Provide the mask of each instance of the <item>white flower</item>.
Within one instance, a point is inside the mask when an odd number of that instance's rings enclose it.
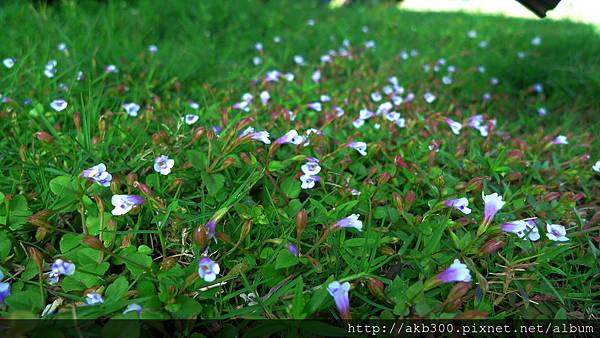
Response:
[[[94,292],[91,293],[87,293],[86,295],[86,299],[85,300],[88,305],[96,305],[104,303],[102,298],[98,293]]]
[[[363,126],[365,122],[366,121],[360,118],[357,119],[355,119],[352,123],[354,127],[358,129],[359,128]]]
[[[168,175],[171,171],[174,165],[174,161],[173,159],[169,159],[167,155],[162,155],[160,156],[155,158],[154,169],[157,173],[158,172],[163,175]]]
[[[567,241],[570,239],[566,237],[566,230],[564,226],[557,224],[547,224],[546,228],[547,232],[546,235],[550,240],[555,241]]]
[[[112,214],[116,216],[125,214],[129,212],[135,205],[141,205],[144,201],[142,197],[133,195],[113,195],[111,199],[111,204],[115,207],[112,211]]]
[[[118,73],[118,69],[116,65],[112,64],[111,64],[107,66],[106,65],[105,72],[108,74]]]
[[[309,161],[309,162],[301,166],[301,169],[304,174],[309,175],[316,175],[321,171],[321,167],[319,166],[318,162],[313,161]]]
[[[462,127],[462,123],[461,125],[460,123],[448,118],[445,118],[445,120],[451,129],[454,134],[459,135]]]
[[[15,65],[15,61],[17,61],[13,58],[5,58],[3,61],[4,66],[9,69],[13,67]]]
[[[317,182],[321,179],[320,178],[319,176],[311,175],[305,175],[307,174],[300,176],[301,184],[301,188],[304,189],[311,189],[315,186],[315,182]]]
[[[130,117],[136,117],[138,114],[140,107],[138,104],[134,103],[124,103],[122,107]]]
[[[472,39],[477,37],[477,32],[474,30],[470,30],[467,35],[468,35],[469,38],[473,38]]]
[[[331,101],[331,97],[328,95],[323,94],[323,95],[320,96],[320,101],[324,103],[329,102]]]
[[[482,198],[484,201],[484,213],[483,224],[489,224],[496,214],[506,203],[501,196],[495,193],[488,195],[483,195],[482,191]]]
[[[321,77],[321,71],[318,69],[314,71],[311,77],[313,81],[313,82],[318,83],[320,81]]]
[[[560,144],[564,145],[568,144],[568,142],[567,137],[563,135],[559,135],[553,140],[553,144]]]
[[[352,227],[358,230],[358,231],[362,231],[362,227],[363,227],[362,221],[359,220],[359,214],[353,214],[348,217],[342,219],[336,222],[333,226],[334,228],[337,227],[343,228]]]
[[[295,55],[293,58],[293,60],[296,64],[301,66],[305,65],[305,61],[302,55]]]
[[[370,94],[371,100],[374,102],[379,102],[382,98],[381,94],[378,92],[374,92]]]
[[[190,114],[186,114],[182,119],[187,125],[191,125],[197,122],[199,118],[199,116],[198,115]]]
[[[67,108],[68,104],[64,99],[57,99],[50,103],[51,109],[52,107],[55,111],[59,112]]]
[[[452,78],[449,76],[444,76],[442,79],[442,83],[446,85],[450,85],[452,82]]]
[[[542,40],[540,36],[536,36],[531,40],[531,44],[536,46],[541,44]]]
[[[450,200],[445,201],[444,203],[446,206],[454,208],[464,213],[465,214],[470,214],[472,209],[468,208],[468,203],[469,205],[468,199],[463,197],[458,199]]]
[[[598,161],[592,166],[592,170],[594,170],[596,172],[600,173],[600,161]]]
[[[434,101],[435,101],[436,97],[435,95],[429,92],[428,92],[424,94],[424,98],[426,102],[430,104]]]
[[[270,98],[270,95],[268,91],[262,91],[260,94],[261,103],[264,105],[266,105],[268,102]]]
[[[362,156],[366,156],[367,154],[366,150],[367,146],[368,145],[364,142],[350,142],[352,143],[348,143],[346,146],[354,149],[358,151]]]
[[[195,110],[198,110],[200,106],[198,103],[191,101],[190,100],[189,105],[190,107]]]
[[[62,52],[66,51],[67,49],[67,45],[64,43],[59,43],[57,47],[58,50]]]
[[[254,65],[258,66],[258,65],[262,64],[262,58],[258,56],[254,56],[256,57],[253,57],[252,61]]]
[[[269,138],[270,135],[268,131],[258,131],[260,132],[255,132],[250,135],[251,139],[260,141],[264,143],[265,144],[270,144],[271,142]]]
[[[148,51],[153,54],[157,53],[158,49],[159,48],[155,45],[149,45],[148,47]]]
[[[198,263],[199,267],[198,272],[199,276],[207,282],[213,282],[216,278],[220,272],[220,268],[219,264],[215,262],[211,259],[207,257],[202,257]]]

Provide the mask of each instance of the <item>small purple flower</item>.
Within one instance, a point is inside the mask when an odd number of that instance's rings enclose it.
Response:
[[[298,134],[298,132],[294,129],[292,129],[282,136],[278,138],[275,142],[275,144],[286,144],[290,143],[293,144],[298,145],[304,142],[304,137]]]
[[[189,105],[192,109],[197,110],[201,107],[200,106],[197,102],[191,101],[189,101]]]
[[[250,138],[254,140],[257,140],[262,142],[265,144],[270,144],[271,142],[269,138],[270,135],[268,131],[260,131],[258,132],[254,132],[250,134]]]
[[[288,243],[287,246],[288,251],[294,256],[297,256],[297,249],[295,245],[291,243]]]
[[[445,118],[445,120],[448,125],[451,129],[452,131],[455,135],[459,135],[462,127],[462,124],[453,120],[449,118]]]
[[[100,294],[99,294],[96,292],[90,292],[92,293],[87,293],[86,296],[85,300],[88,305],[96,305],[103,304],[103,299]]]
[[[134,103],[124,103],[122,107],[130,117],[136,117],[138,114],[140,107],[138,104]]]
[[[60,276],[63,275],[69,276],[74,274],[76,268],[75,264],[66,262],[61,259],[58,259],[52,264],[51,271],[47,273],[48,284],[56,284],[59,280]]]
[[[102,163],[87,169],[82,172],[81,176],[95,182],[101,186],[106,187],[110,186],[110,183],[112,179],[112,175],[106,171],[106,166]]]
[[[198,272],[199,276],[207,282],[211,282],[215,280],[220,271],[219,265],[211,259],[207,257],[204,257],[200,259],[198,264],[199,266]]]
[[[444,85],[448,85],[452,84],[452,79],[451,77],[446,75],[442,77],[442,82]]]
[[[133,304],[129,304],[125,310],[124,309],[123,314],[128,314],[126,313],[134,311],[139,315],[141,315],[142,309],[143,308],[139,305],[135,303],[131,303]]]
[[[158,51],[158,47],[155,45],[149,45],[148,47],[148,51],[153,54],[157,53]]]
[[[454,208],[464,213],[465,214],[470,214],[472,209],[468,208],[468,203],[469,205],[468,199],[463,197],[463,198],[456,199],[450,200],[445,201],[444,204],[445,205],[449,207]]]
[[[362,221],[359,220],[359,214],[353,214],[348,217],[339,220],[334,224],[333,224],[332,228],[347,228],[351,227],[356,229],[360,232],[361,231],[363,226]]]
[[[564,226],[557,224],[548,224],[547,223],[546,228],[547,233],[546,234],[547,238],[553,241],[569,241],[569,239],[566,235],[566,230]]]
[[[374,116],[376,114],[371,111],[367,109],[361,109],[359,112],[359,118],[363,120],[366,120]]]
[[[125,214],[129,212],[134,206],[143,204],[144,200],[141,196],[133,195],[113,195],[111,199],[111,204],[115,207],[112,211],[112,214],[116,216]]]
[[[174,161],[173,159],[169,159],[167,155],[162,155],[160,156],[155,158],[154,166],[154,170],[159,173],[163,175],[168,175],[171,171],[174,165]]]
[[[492,220],[497,212],[504,206],[506,202],[502,200],[502,196],[495,193],[489,195],[485,195],[484,196],[482,192],[482,197],[484,201],[484,215],[482,223],[487,226]]]
[[[58,99],[53,101],[50,103],[51,109],[52,107],[55,111],[59,112],[67,108],[68,104],[64,99]]]
[[[317,83],[320,82],[321,78],[321,71],[318,69],[314,71],[311,77],[313,81],[313,82]]]
[[[451,266],[436,276],[436,279],[444,283],[453,282],[471,282],[472,278],[469,271],[468,267],[457,259],[455,259]]]
[[[0,303],[3,303],[6,298],[11,295],[10,284],[7,282],[0,282]]]
[[[350,289],[350,284],[347,282],[341,284],[337,281],[332,281],[327,287],[328,292],[334,299],[337,308],[341,316],[345,319],[349,319],[350,317],[349,298],[348,293]]]
[[[315,185],[316,182],[320,181],[320,177],[315,175],[305,175],[307,174],[300,176],[301,184],[301,188],[304,189],[312,189]]]
[[[526,235],[531,241],[537,241],[540,237],[539,231],[535,223],[535,221],[531,220],[516,220],[518,221],[509,222],[501,225],[500,228],[505,232],[513,233],[519,236],[519,238],[524,239]]]
[[[59,275],[65,275],[69,276],[74,274],[76,268],[75,264],[63,261],[63,260],[59,258],[53,262],[51,269],[52,273]]]
[[[7,282],[1,282],[4,278],[4,274],[0,269],[0,303],[3,303],[6,298],[11,295],[10,284]]]
[[[352,148],[358,151],[362,156],[366,156],[367,154],[366,150],[367,146],[368,145],[364,142],[351,142],[347,144],[346,147]]]
[[[537,83],[532,86],[533,91],[535,91],[537,93],[542,93],[544,91],[543,86],[542,84],[538,83]]]
[[[182,119],[186,125],[191,125],[197,122],[199,118],[199,116],[198,115],[190,114],[186,114]]]
[[[542,107],[540,107],[537,111],[539,116],[543,116],[547,115],[547,111],[546,108]]]
[[[266,106],[270,98],[270,95],[268,91],[262,91],[260,94],[261,103]]]
[[[320,96],[320,101],[324,103],[329,102],[331,101],[331,97],[328,95],[323,94],[323,95]]]
[[[564,145],[568,144],[568,142],[567,137],[563,135],[559,135],[554,139],[552,143],[556,145]]]
[[[277,82],[282,75],[282,74],[280,71],[276,70],[270,70],[272,71],[267,71],[265,75],[265,81],[268,82]]]
[[[208,228],[209,236],[209,238],[214,238],[215,234],[216,227],[216,223],[214,220],[210,219],[205,225],[204,223],[204,227]]]

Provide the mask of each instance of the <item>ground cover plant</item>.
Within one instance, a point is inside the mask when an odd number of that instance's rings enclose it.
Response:
[[[567,22],[531,21],[450,13],[444,14],[404,12],[386,3],[364,3],[332,10],[318,2],[202,1],[76,3],[64,1],[50,7],[4,3],[0,11],[3,28],[0,73],[0,277],[0,316],[7,318],[141,318],[145,319],[318,318],[598,318],[600,152],[599,147],[600,42],[595,28]]]

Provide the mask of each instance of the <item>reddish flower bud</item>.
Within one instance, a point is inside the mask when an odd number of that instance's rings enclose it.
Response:
[[[395,158],[395,164],[399,169],[403,168],[410,169],[408,163],[406,163],[400,155],[397,155]]]
[[[377,184],[379,185],[383,185],[387,183],[391,178],[391,174],[386,172],[380,174],[377,180]]]
[[[522,174],[518,172],[513,172],[509,174],[508,174],[506,178],[510,181],[512,182],[516,182],[521,181],[522,177]]]
[[[192,142],[195,142],[201,138],[205,131],[206,130],[202,127],[200,127],[195,129],[194,129],[192,138]]]
[[[452,289],[450,291],[446,300],[446,302],[450,303],[455,301],[462,297],[467,293],[471,286],[471,283],[463,282],[458,282],[458,283],[454,285]]]
[[[43,271],[43,267],[42,264],[43,260],[41,255],[38,250],[34,247],[29,247],[28,250],[29,258],[34,261],[40,273]]]
[[[544,195],[543,200],[547,202],[560,198],[561,194],[560,192],[549,192]]]
[[[502,240],[494,239],[495,238],[488,240],[481,248],[479,252],[479,256],[483,256],[488,255],[494,253],[498,251],[503,247],[504,243]]]
[[[75,127],[78,132],[80,128],[80,113],[77,111],[75,111],[73,116],[74,122]]]
[[[299,239],[305,229],[307,221],[307,213],[305,209],[301,209],[297,211],[296,216],[296,222],[297,238]]]
[[[54,141],[52,136],[49,133],[42,131],[38,132],[37,132],[34,134],[37,139],[43,142],[50,143],[51,143]]]
[[[370,292],[373,296],[379,299],[384,299],[385,297],[385,287],[384,283],[377,279],[373,277],[370,277],[367,281],[367,285]]]
[[[394,203],[394,204],[399,211],[402,211],[404,207],[402,198],[397,192],[393,192],[392,195]]]
[[[412,190],[407,192],[404,198],[404,204],[405,208],[407,211],[410,210],[415,199],[415,194]]]

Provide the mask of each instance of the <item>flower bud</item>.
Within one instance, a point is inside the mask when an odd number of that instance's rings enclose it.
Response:
[[[194,241],[197,246],[202,250],[208,245],[209,241],[209,229],[203,225],[198,225],[194,232]]]
[[[177,178],[173,180],[173,181],[169,186],[166,191],[167,192],[169,193],[173,191],[183,184],[183,179],[179,178]]]
[[[41,255],[38,250],[34,247],[29,247],[28,250],[29,258],[33,261],[34,261],[40,273],[43,272],[43,268],[42,264],[43,260]]]
[[[96,237],[88,235],[84,235],[84,238],[82,239],[82,243],[96,250],[100,250],[104,252],[105,248],[102,242]]]
[[[512,182],[517,182],[521,181],[522,177],[522,174],[518,172],[512,172],[506,176],[507,180],[511,181]]]
[[[51,143],[54,141],[52,136],[48,133],[43,131],[39,131],[34,134],[37,139],[43,142],[50,143]]]
[[[391,174],[386,172],[382,173],[381,173],[378,178],[377,181],[378,186],[386,184],[391,178]]]
[[[483,180],[486,178],[482,176],[478,176],[471,179],[467,184],[467,191],[473,191],[477,193],[478,193],[482,190],[483,186]]]
[[[481,248],[479,252],[480,257],[494,253],[498,251],[503,247],[504,243],[502,240],[498,240],[498,239],[493,238],[489,240],[488,240]]]
[[[549,192],[545,194],[543,198],[544,201],[549,202],[553,200],[555,200],[561,197],[561,193],[559,192]]]
[[[301,209],[297,211],[296,216],[296,222],[297,238],[299,239],[305,229],[307,221],[307,213],[305,209]]]
[[[409,169],[409,166],[403,159],[400,155],[397,155],[395,158],[395,164],[398,169],[404,168]]]
[[[371,294],[378,299],[384,299],[385,297],[385,285],[379,280],[373,277],[370,277],[367,281],[367,286]]]
[[[251,164],[252,162],[247,154],[243,152],[242,151],[239,155],[241,160],[246,164]]]
[[[73,117],[75,127],[78,132],[79,132],[80,128],[80,113],[77,111],[75,111]]]
[[[134,185],[138,176],[135,172],[130,172],[126,177],[126,181],[128,185]]]
[[[236,128],[237,130],[241,130],[243,129],[250,124],[255,121],[255,117],[254,115],[243,119],[239,122]]]
[[[378,248],[379,253],[380,253],[385,256],[391,256],[396,254],[396,252],[392,247],[385,245],[387,246],[382,246]]]
[[[415,199],[415,193],[411,190],[407,192],[404,198],[404,202],[405,210],[410,210]]]
[[[467,293],[471,286],[471,283],[463,282],[458,282],[458,283],[454,285],[450,291],[446,300],[447,304],[455,301],[462,297]]]
[[[146,185],[137,181],[136,181],[132,184],[145,194],[149,196],[154,196],[154,195],[151,189]]]
[[[201,138],[205,131],[206,130],[202,127],[200,127],[195,129],[194,129],[192,138],[192,142],[195,142]]]
[[[404,207],[402,198],[397,192],[393,192],[392,195],[394,204],[399,211],[402,211]]]

